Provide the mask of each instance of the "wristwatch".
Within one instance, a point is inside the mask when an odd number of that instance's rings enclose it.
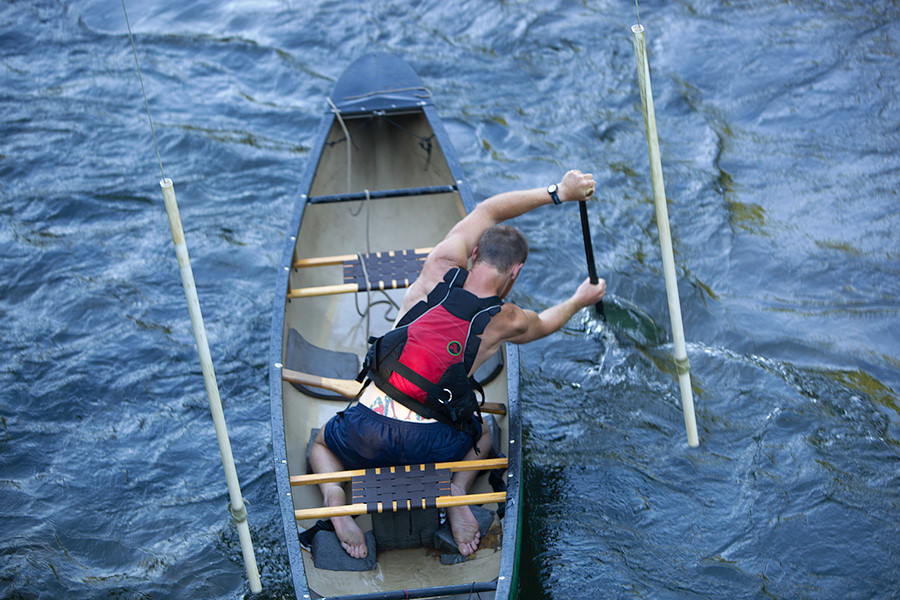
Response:
[[[558,205],[561,204],[558,194],[558,184],[552,184],[548,186],[547,191],[553,200],[554,204]]]

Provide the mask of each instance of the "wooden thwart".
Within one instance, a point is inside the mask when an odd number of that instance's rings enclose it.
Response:
[[[355,398],[363,384],[353,380],[330,378],[318,376],[283,368],[282,373],[282,381],[317,387],[338,393],[347,398]],[[501,403],[485,403],[479,407],[482,413],[505,415],[507,411],[505,405]]]
[[[310,204],[314,204],[368,200],[390,198],[397,198],[437,194],[458,193],[458,188],[454,185],[440,185],[438,186],[430,186],[411,188],[380,190],[365,190],[361,192],[354,192],[341,194],[312,196],[307,199]]]
[[[291,299],[317,296],[359,292],[370,290],[402,289],[408,287],[418,276],[424,260],[433,248],[417,248],[417,249],[359,254],[350,254],[325,257],[297,259],[291,264],[294,269],[344,264],[344,283],[303,288],[289,290],[287,297]]]
[[[366,469],[358,469],[324,473],[314,473],[303,475],[290,476],[290,486],[308,485],[324,483],[349,481],[355,476],[361,476],[365,474]],[[492,470],[500,468],[506,468],[508,464],[506,458],[486,459],[435,463],[436,469],[447,469],[452,472],[471,470]],[[404,468],[408,470],[414,466],[408,465],[404,467],[393,467],[394,468]],[[385,467],[380,470],[392,468]]]
[[[282,367],[282,380],[291,383],[316,387],[338,393],[347,398],[355,398],[363,385],[359,382],[352,380],[322,377],[288,369]]]
[[[371,513],[395,512],[402,510],[437,508],[477,504],[500,503],[506,500],[505,492],[484,493],[455,496],[450,494],[451,473],[466,470],[489,470],[507,467],[507,458],[477,460],[353,470],[295,476],[290,478],[291,485],[303,485],[351,481],[353,504],[347,505],[295,510],[296,520],[329,518],[339,516],[353,516]]]
[[[336,285],[319,286],[311,288],[299,288],[288,292],[287,297],[291,299],[330,295],[359,292],[358,285],[354,284],[334,284]]]
[[[355,516],[367,514],[367,505],[363,503],[334,507],[327,507],[295,510],[295,519],[299,520],[316,519],[326,519],[339,516]],[[461,496],[442,496],[437,498],[436,507],[441,508],[466,505],[477,505],[506,502],[506,492],[491,492],[493,493],[472,494]],[[399,509],[388,508],[376,512],[395,512]]]

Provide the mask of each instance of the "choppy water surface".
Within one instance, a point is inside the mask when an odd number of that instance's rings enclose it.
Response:
[[[639,344],[586,310],[557,335],[524,348],[522,357],[528,503],[522,589],[523,598],[900,598],[900,268],[900,156],[900,5],[887,1],[640,2],[647,38],[701,446],[688,449],[680,409],[630,32],[634,2],[397,1],[372,2],[143,2],[128,6],[164,165],[175,183],[267,597],[292,597],[274,495],[265,361],[276,266],[298,181],[326,95],[345,66],[367,50],[393,51],[412,65],[430,88],[473,186],[482,195],[555,181],[568,168],[591,170],[602,185],[589,210],[599,268],[616,298],[632,302],[657,321],[663,340]],[[0,7],[0,252],[2,256],[0,407],[0,596],[7,598],[244,598],[248,593],[180,280],[157,182],[160,175],[119,2],[7,2]],[[537,309],[552,304],[585,275],[577,210],[548,208],[518,220],[533,246],[514,299]]]

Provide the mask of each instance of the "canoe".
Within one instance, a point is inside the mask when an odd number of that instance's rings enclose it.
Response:
[[[515,347],[507,344],[493,362],[482,366],[476,376],[484,388],[488,422],[496,435],[492,455],[502,458],[477,478],[469,493],[484,504],[475,510],[484,530],[478,551],[467,559],[448,546],[440,512],[443,495],[437,498],[436,507],[356,516],[361,529],[375,537],[374,570],[347,571],[342,558],[327,555],[326,531],[300,541],[299,534],[326,520],[316,512],[323,502],[317,485],[302,485],[309,478],[308,451],[311,435],[336,413],[346,408],[359,384],[355,380],[370,336],[381,335],[391,327],[405,288],[414,280],[428,251],[476,204],[426,86],[405,62],[386,54],[369,54],[352,63],[338,80],[329,99],[323,102],[323,116],[303,177],[281,261],[271,330],[270,379],[273,452],[284,534],[297,599],[333,598],[361,599],[471,597],[505,599],[515,597],[521,529],[521,436],[518,397],[518,356]]]

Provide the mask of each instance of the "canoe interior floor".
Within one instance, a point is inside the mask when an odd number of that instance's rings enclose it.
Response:
[[[304,566],[311,589],[315,591],[328,591],[327,595],[345,595],[409,589],[420,587],[448,586],[469,582],[492,581],[497,575],[501,553],[501,529],[497,516],[484,538],[477,552],[462,563],[448,565],[442,564],[440,552],[432,548],[415,548],[377,552],[376,568],[372,571],[355,572],[322,570],[315,567],[310,552],[303,551]],[[496,509],[496,505],[486,507]],[[489,597],[483,593],[482,598]]]

